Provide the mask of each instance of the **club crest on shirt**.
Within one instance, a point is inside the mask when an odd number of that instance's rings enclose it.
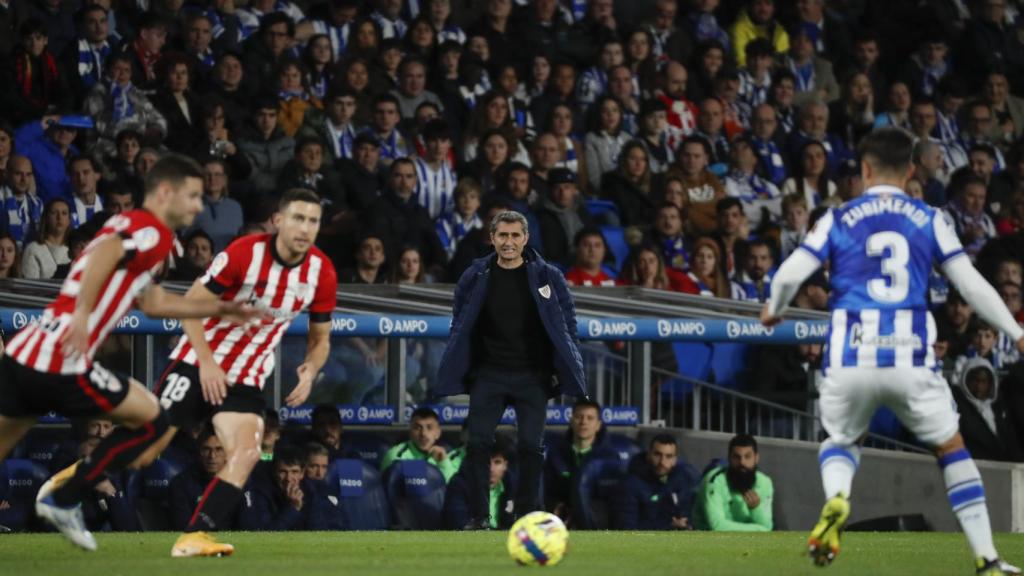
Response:
[[[538,291],[543,298],[549,299],[551,295],[551,290],[550,285],[545,285],[537,289]]]

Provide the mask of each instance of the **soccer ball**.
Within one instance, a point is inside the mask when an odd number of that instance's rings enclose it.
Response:
[[[507,541],[507,548],[511,558],[521,565],[551,566],[560,562],[565,555],[568,543],[568,531],[560,518],[553,514],[541,511],[534,511],[520,518],[510,529]]]

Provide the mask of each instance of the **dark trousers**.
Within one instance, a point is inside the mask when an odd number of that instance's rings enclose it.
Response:
[[[539,500],[540,485],[543,468],[543,436],[546,419],[547,381],[550,377],[534,372],[514,372],[485,368],[480,371],[470,391],[467,461],[469,465],[470,499],[470,513],[474,520],[489,518],[489,478],[490,456],[495,440],[495,432],[506,406],[512,405],[516,408],[519,469],[518,489],[515,500],[515,514],[520,515],[543,508]]]

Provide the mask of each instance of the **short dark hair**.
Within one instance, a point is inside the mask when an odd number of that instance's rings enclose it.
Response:
[[[400,103],[397,97],[390,93],[381,93],[374,98],[373,103],[373,109],[375,110],[380,104],[385,103],[391,103],[400,109]]]
[[[319,196],[313,191],[302,188],[293,188],[286,191],[281,197],[278,203],[278,211],[284,211],[287,206],[294,202],[305,202],[319,205],[321,204]]]
[[[75,163],[82,161],[88,161],[94,171],[100,173],[103,171],[103,167],[99,160],[95,156],[85,153],[75,155],[69,158],[67,162],[67,168],[69,172]]]
[[[180,188],[188,178],[203,179],[203,172],[201,166],[192,158],[176,153],[167,153],[158,160],[146,175],[144,185],[145,194],[148,195],[154,192],[161,184],[168,183],[173,188]]]
[[[738,197],[728,196],[717,201],[715,208],[717,215],[721,215],[731,208],[735,207],[740,209],[742,212],[743,206],[741,201]]]
[[[665,433],[661,433],[654,436],[651,440],[649,444],[649,449],[654,447],[655,444],[666,445],[670,445],[678,447],[678,443],[675,437],[669,434]]]
[[[866,135],[859,145],[858,152],[861,162],[868,162],[876,170],[888,173],[902,173],[909,170],[912,164],[914,145],[914,138],[910,133],[901,128],[887,126],[876,130]]]
[[[731,453],[734,448],[739,447],[751,447],[755,453],[758,453],[758,445],[756,440],[752,435],[746,434],[738,434],[731,439],[728,446],[729,453]]]
[[[261,36],[267,32],[271,26],[284,23],[287,27],[287,34],[292,38],[295,34],[295,25],[291,18],[285,12],[276,11],[265,15],[260,19],[259,34]]]
[[[410,414],[410,423],[415,420],[432,419],[440,423],[440,419],[437,413],[432,409],[428,407],[418,407]]]
[[[48,37],[48,31],[44,22],[38,18],[30,17],[22,22],[18,29],[18,34],[20,38],[25,38],[37,33],[45,37]]]
[[[578,400],[573,404],[572,409],[572,413],[574,413],[579,409],[592,408],[597,411],[599,419],[601,417],[601,413],[602,409],[601,405],[597,402],[588,398],[583,398]]]
[[[573,245],[578,247],[584,238],[592,236],[595,236],[600,238],[607,249],[607,243],[600,228],[591,226],[589,227],[584,227],[577,232],[574,238]]]
[[[442,119],[439,118],[428,121],[421,131],[424,141],[427,142],[446,139],[451,141],[451,131],[448,123]]]
[[[337,407],[331,404],[319,404],[314,407],[311,416],[311,424],[314,425],[319,421],[324,420],[341,424],[341,418]]]
[[[692,135],[684,138],[677,150],[677,156],[681,156],[682,150],[688,145],[696,143],[701,145],[709,162],[714,156],[713,149],[711,143],[704,137],[697,135]]]
[[[296,155],[308,146],[313,145],[319,146],[323,151],[324,147],[324,143],[318,136],[307,135],[299,138],[294,145],[294,150]]]
[[[304,456],[302,450],[289,444],[280,444],[275,448],[273,461],[275,467],[280,465],[297,466],[302,467],[304,464]]]
[[[187,235],[184,243],[186,247],[194,240],[198,238],[205,239],[212,247],[214,244],[213,240],[209,233],[201,229],[197,229]]]
[[[993,160],[997,160],[996,148],[991,144],[987,142],[976,142],[971,145],[968,151],[968,155],[978,152],[985,153]]]
[[[318,442],[308,442],[304,448],[304,460],[308,461],[311,456],[324,456],[329,458],[330,452],[324,445]]]

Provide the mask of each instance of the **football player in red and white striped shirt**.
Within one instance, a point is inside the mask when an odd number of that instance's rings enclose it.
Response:
[[[83,461],[52,478],[41,490],[36,507],[38,515],[52,522],[75,544],[92,551],[97,545],[83,524],[79,502],[107,473],[128,466],[161,437],[169,425],[154,395],[134,379],[113,373],[93,360],[96,350],[134,304],[151,317],[183,318],[227,314],[244,322],[255,316],[254,307],[234,302],[192,302],[163,291],[155,282],[173,248],[174,230],[188,226],[202,209],[202,170],[193,160],[172,154],[159,161],[146,176],[144,209],[131,211],[110,218],[72,266],[57,298],[46,308],[40,321],[27,326],[12,339],[0,364],[0,459],[4,458],[41,415],[54,411],[71,418],[103,416],[122,424]]]
[[[165,374],[159,392],[161,405],[166,409],[172,427],[165,437],[168,443],[176,430],[212,415],[214,428],[226,451],[227,463],[206,488],[186,529],[172,549],[172,557],[230,555],[234,547],[218,542],[206,532],[218,529],[237,506],[249,475],[260,459],[264,404],[262,389],[274,366],[274,351],[294,317],[305,311],[309,312],[308,348],[304,361],[297,370],[297,385],[285,401],[293,407],[306,401],[314,380],[328,357],[331,313],[336,304],[337,276],[330,259],[313,244],[320,228],[322,211],[317,194],[299,189],[285,192],[274,218],[276,234],[249,235],[238,239],[217,255],[204,276],[198,279],[186,295],[186,299],[200,303],[215,301],[251,302],[271,317],[254,325],[241,324],[228,318],[213,317],[201,322],[193,320],[182,323],[185,335],[171,355],[172,363]]]

